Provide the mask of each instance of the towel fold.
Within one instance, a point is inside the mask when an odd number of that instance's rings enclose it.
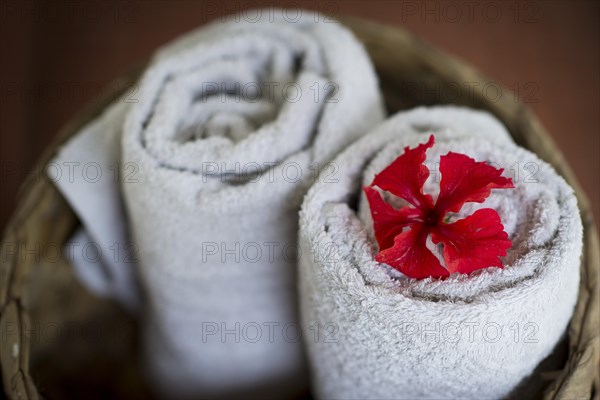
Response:
[[[188,34],[159,51],[142,77],[133,103],[115,105],[96,122],[118,130],[119,147],[107,158],[119,160],[123,173],[120,184],[138,261],[137,270],[145,296],[142,307],[145,362],[153,384],[167,397],[229,397],[233,396],[288,397],[301,393],[305,386],[304,360],[297,313],[296,282],[298,211],[304,193],[324,168],[336,172],[327,162],[340,151],[383,119],[383,108],[374,71],[362,46],[338,22],[301,10],[291,22],[284,11],[257,9],[257,19],[233,16]],[[91,203],[80,205],[76,192],[93,188],[58,182],[93,238],[101,214],[87,208]],[[64,149],[61,161],[94,145],[76,136]],[[119,194],[109,187],[104,206],[119,207]],[[122,222],[111,218],[116,230],[126,231]],[[100,274],[81,274],[96,279]],[[93,137],[100,142],[101,131]]]
[[[304,328],[315,334],[306,338],[314,388],[318,398],[371,399],[398,398],[500,398],[509,394],[553,349],[565,331],[577,298],[582,240],[582,225],[573,191],[551,167],[531,153],[515,145],[501,124],[485,113],[454,107],[432,107],[400,113],[385,122],[347,149],[333,161],[339,169],[337,185],[319,181],[310,189],[302,205],[300,224],[300,277],[301,317]],[[467,203],[459,214],[468,215],[480,208],[489,207],[497,210],[513,245],[503,259],[504,269],[486,268],[467,275],[455,274],[444,280],[428,279],[414,280],[375,260],[376,249],[369,206],[359,187],[371,184],[373,177],[403,152],[404,147],[426,142],[430,133],[436,135],[436,145],[428,151],[426,164],[432,173],[424,188],[427,193],[439,191],[439,175],[435,161],[449,151],[463,153],[480,161],[487,161],[505,169],[504,175],[513,177],[515,189],[493,191],[484,204]]]

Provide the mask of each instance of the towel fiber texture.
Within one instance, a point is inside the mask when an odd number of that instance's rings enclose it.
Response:
[[[513,143],[501,124],[485,113],[454,107],[432,107],[397,114],[351,146],[333,161],[339,169],[339,183],[335,185],[319,182],[312,187],[303,202],[300,224],[300,241],[303,256],[300,260],[301,313],[305,329],[320,330],[320,335],[306,339],[315,391],[320,398],[501,398],[509,394],[553,349],[565,331],[577,298],[582,240],[582,226],[574,192],[549,165]],[[515,189],[494,191],[484,204],[467,203],[459,213],[466,215],[483,206],[496,209],[513,244],[503,262],[505,269],[488,268],[466,275],[455,274],[444,280],[414,280],[373,259],[377,251],[368,204],[359,187],[371,184],[373,177],[404,151],[404,147],[426,142],[430,132],[436,136],[436,145],[427,152],[426,166],[432,171],[423,191],[435,194],[440,187],[436,164],[440,155],[452,151],[466,154],[480,161],[492,162],[505,169],[505,175],[513,177]]]

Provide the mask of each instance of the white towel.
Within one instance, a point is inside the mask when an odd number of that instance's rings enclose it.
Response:
[[[188,34],[159,51],[142,78],[132,104],[114,106],[94,124],[119,132],[121,154],[112,153],[102,165],[119,160],[123,174],[120,179],[133,242],[137,247],[138,269],[145,298],[142,311],[145,359],[152,382],[165,397],[291,396],[302,392],[305,384],[305,369],[296,299],[296,274],[298,211],[303,195],[323,168],[333,175],[336,169],[325,165],[334,155],[382,120],[384,113],[375,73],[362,46],[342,25],[323,16],[300,10],[293,14],[275,8],[228,18]],[[91,203],[80,205],[77,193],[83,186],[57,182],[82,219],[90,236],[95,237],[100,216],[87,208]],[[79,152],[79,147],[95,147],[78,136],[68,143],[59,162]],[[108,207],[118,207],[118,193],[107,187],[107,193],[97,193]],[[101,274],[79,273],[94,284],[97,292],[111,292],[95,281]],[[122,237],[127,230],[112,217],[116,234]]]
[[[339,169],[337,185],[318,182],[310,189],[302,205],[300,225],[301,258],[299,263],[302,323],[313,335],[306,338],[313,384],[317,397],[337,399],[460,398],[500,398],[510,393],[553,349],[565,331],[577,298],[582,237],[582,225],[573,191],[551,167],[531,153],[515,145],[498,122],[485,113],[452,107],[434,107],[399,113],[348,148],[333,161]],[[432,173],[425,185],[425,193],[436,193],[435,161],[450,150],[495,163],[514,179],[515,189],[494,191],[484,204],[467,203],[461,213],[470,214],[477,208],[488,207],[496,209],[513,244],[504,260],[505,269],[486,268],[467,275],[454,274],[445,280],[414,280],[375,260],[376,249],[368,203],[360,188],[371,184],[373,177],[404,151],[404,147],[426,142],[430,133],[436,135],[436,144],[428,151],[426,164]]]
[[[128,233],[120,191],[119,181],[123,180],[135,182],[137,165],[131,164],[126,166],[120,163],[120,140],[124,118],[130,105],[120,100],[109,107],[102,115],[85,126],[63,146],[46,168],[48,177],[53,181],[72,207],[84,227],[77,230],[65,246],[65,254],[73,263],[75,275],[93,292],[102,296],[115,298],[133,314],[140,308],[140,294],[135,272],[138,251],[137,246],[128,239]]]

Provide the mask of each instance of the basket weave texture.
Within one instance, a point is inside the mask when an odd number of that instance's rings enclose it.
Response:
[[[3,235],[0,275],[0,325],[2,334],[0,357],[3,391],[11,399],[36,399],[42,397],[75,397],[98,398],[107,394],[132,399],[150,397],[138,371],[135,323],[112,302],[96,298],[79,285],[64,257],[56,258],[47,254],[62,247],[78,224],[77,218],[51,182],[42,174],[30,175],[20,190],[18,205]],[[598,235],[587,199],[564,157],[534,115],[522,104],[507,96],[490,101],[478,90],[454,99],[453,103],[490,111],[504,123],[518,144],[534,152],[554,167],[576,191],[584,227],[584,250],[581,262],[581,282],[578,302],[568,330],[568,339],[535,372],[527,382],[526,397],[550,399],[582,399],[600,396],[600,304],[598,280],[600,268]],[[468,84],[480,87],[494,83],[469,66],[438,51],[402,30],[354,18],[343,18],[342,22],[348,26],[365,45],[375,65],[389,113],[419,105],[447,103],[440,88]],[[42,171],[61,143],[101,112],[115,98],[114,94],[134,84],[141,72],[139,68],[113,83],[112,96],[92,104],[68,123],[39,160],[37,170]],[[76,327],[92,328],[92,335],[66,335],[64,328],[75,322]]]

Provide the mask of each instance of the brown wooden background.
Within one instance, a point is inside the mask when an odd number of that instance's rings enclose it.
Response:
[[[63,124],[81,108],[97,100],[105,85],[151,54],[156,47],[186,31],[224,14],[256,7],[280,6],[288,8],[300,6],[333,14],[358,16],[405,28],[440,48],[472,64],[497,82],[513,90],[531,106],[563,150],[591,199],[597,222],[600,214],[599,170],[600,130],[600,5],[594,1],[453,1],[449,2],[384,0],[363,1],[349,0],[328,1],[304,0],[285,1],[271,0],[214,0],[138,1],[94,0],[78,2],[0,0],[0,69],[0,227],[4,226],[14,206],[18,186],[27,174],[40,172],[31,169],[37,157]]]

